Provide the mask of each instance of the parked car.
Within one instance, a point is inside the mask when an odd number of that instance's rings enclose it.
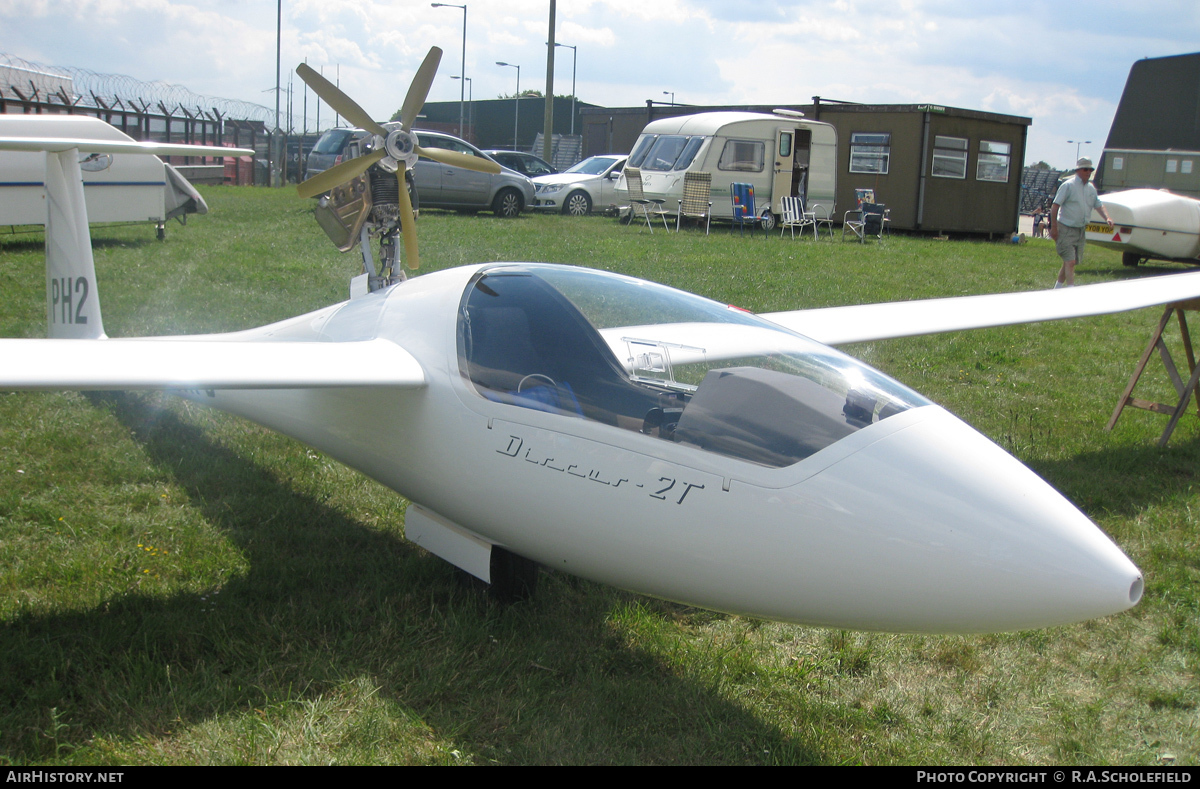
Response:
[[[342,161],[351,142],[356,139],[360,139],[365,136],[366,132],[360,129],[348,128],[334,128],[328,130],[321,135],[307,156],[304,177],[309,178],[334,166]]]
[[[502,173],[494,175],[458,168],[421,158],[408,172],[411,195],[415,206],[469,211],[490,210],[505,218],[517,216],[534,201],[534,187],[529,178],[502,165]],[[311,177],[361,152],[357,143],[369,135],[365,130],[341,128],[324,132],[309,155],[307,177]],[[472,156],[490,159],[485,153],[459,138],[433,131],[414,130],[422,147],[445,149]]]
[[[523,174],[531,178],[555,173],[559,171],[546,161],[532,154],[518,151],[498,150],[488,150],[484,152],[503,166]]]
[[[497,216],[509,218],[518,216],[525,207],[534,204],[534,185],[529,178],[514,170],[502,167],[501,173],[493,175],[447,165],[421,158],[412,169],[422,208],[441,208],[465,211],[490,210]],[[491,159],[485,153],[457,137],[437,132],[415,129],[419,144],[422,148],[441,148],[467,155]]]
[[[605,207],[616,204],[615,187],[627,159],[626,155],[601,155],[585,159],[562,173],[540,176],[532,180],[536,189],[536,200],[533,205],[534,210],[557,211],[574,216],[583,216],[589,214],[595,206]]]

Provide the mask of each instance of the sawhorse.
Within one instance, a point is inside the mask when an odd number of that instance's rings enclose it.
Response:
[[[1167,304],[1156,329],[1122,395],[1105,430],[1111,431],[1126,405],[1170,416],[1169,422],[1158,442],[1159,447],[1165,446],[1187,406],[1189,399],[1195,395],[1198,416],[1200,416],[1200,394],[1197,390],[1200,375],[1184,314],[1185,310],[1200,311],[1200,298]],[[1133,397],[1132,393],[1152,354],[1157,348],[1165,369],[1179,396],[1175,405],[1153,402]],[[1173,359],[1161,337],[1173,312],[1177,315],[1184,349],[1187,357],[1190,378],[1185,384],[1181,378]]]

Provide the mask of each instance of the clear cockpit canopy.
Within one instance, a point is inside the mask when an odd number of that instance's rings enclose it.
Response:
[[[770,467],[794,464],[852,433],[908,409],[930,404],[919,394],[853,358],[741,310],[671,288],[615,274],[574,267],[524,264],[488,267],[472,278],[461,303],[458,332],[460,369],[481,396],[495,402],[591,420]]]

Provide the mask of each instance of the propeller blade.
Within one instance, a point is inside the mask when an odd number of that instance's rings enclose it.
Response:
[[[497,174],[501,173],[501,167],[493,161],[479,157],[439,148],[425,148],[417,146],[416,151],[419,155],[447,165],[459,167],[479,172]]]
[[[400,117],[401,127],[406,131],[410,130],[424,104],[439,65],[442,54],[442,49],[432,46],[424,61],[415,74],[401,109]]]
[[[405,255],[405,265],[411,270],[419,269],[419,257],[416,224],[413,214],[412,204],[408,192],[405,174],[407,169],[405,163],[400,161],[396,174],[399,181],[399,216]]]
[[[386,156],[386,151],[381,149],[364,156],[353,158],[343,162],[308,179],[297,186],[298,195],[304,198],[313,197],[325,193],[365,172],[369,167]]]
[[[389,133],[356,103],[336,86],[306,64],[302,63],[297,67],[296,72],[331,108],[356,126],[383,137]]]

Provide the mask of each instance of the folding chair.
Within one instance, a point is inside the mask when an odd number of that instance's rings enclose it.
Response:
[[[884,231],[887,208],[882,204],[869,203],[863,202],[859,209],[846,212],[844,216],[842,240],[846,239],[846,231],[850,230],[860,242],[865,242],[865,236],[872,236],[881,240]]]
[[[740,236],[745,225],[762,226],[762,222],[757,215],[755,208],[753,185],[748,183],[735,183],[730,184],[730,195],[732,206],[732,225],[738,227]]]
[[[833,220],[831,211],[821,204],[815,203],[810,206],[810,213],[814,219],[814,236],[819,239],[819,229],[823,225],[827,228],[831,241],[834,240]]]
[[[653,230],[650,214],[653,213],[662,218],[665,230],[669,231],[669,227],[663,207],[665,200],[661,199],[649,199],[645,197],[639,168],[626,167],[624,170],[631,207],[631,214],[636,212],[640,209],[652,234]],[[629,223],[633,223],[632,214]]]
[[[802,197],[782,197],[781,202],[781,238],[784,231],[790,229],[793,240],[795,236],[795,228],[799,226],[802,239],[805,227],[813,226],[814,238],[816,237],[816,218],[813,212],[805,212]]]
[[[711,216],[711,173],[686,171],[684,175],[684,186],[683,197],[678,201],[679,205],[677,217],[677,233],[680,228],[682,220],[685,216],[690,219],[704,220],[707,235],[709,233]]]

